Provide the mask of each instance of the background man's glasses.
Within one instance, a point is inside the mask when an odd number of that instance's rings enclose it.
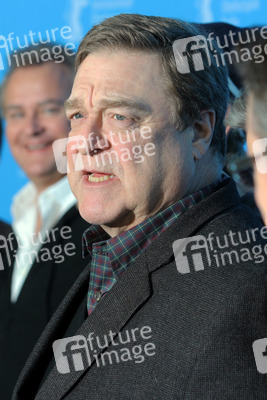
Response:
[[[255,165],[255,157],[246,155],[232,160],[231,160],[227,166],[227,168],[231,174],[234,180],[239,183],[247,186],[252,189],[254,186],[253,173],[253,169]]]
[[[267,156],[265,152],[261,152],[257,155],[251,156],[246,155],[235,159],[230,161],[227,167],[232,176],[235,181],[245,184],[245,185],[253,188],[254,184],[253,177],[253,170],[258,169],[259,163],[265,162],[267,165]],[[259,172],[263,173],[267,173],[267,167],[265,172],[262,167]]]

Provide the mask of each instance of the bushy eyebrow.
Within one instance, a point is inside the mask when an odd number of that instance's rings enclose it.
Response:
[[[64,103],[65,112],[67,112],[69,110],[78,109],[82,107],[83,105],[83,101],[81,99],[77,98],[68,98]]]
[[[139,111],[143,113],[147,114],[151,112],[151,108],[147,103],[140,101],[136,101],[131,99],[123,98],[115,98],[113,99],[103,99],[99,101],[98,106],[102,108],[120,108],[131,109]],[[71,98],[67,100],[66,99],[64,106],[65,106],[65,110],[66,112],[71,109],[76,109],[83,108],[83,102],[81,99],[77,98]]]
[[[148,113],[151,112],[151,107],[146,103],[142,101],[136,101],[131,99],[125,98],[120,98],[116,99],[104,99],[100,100],[99,105],[103,107],[104,108],[120,108],[131,109],[140,111],[144,113]]]

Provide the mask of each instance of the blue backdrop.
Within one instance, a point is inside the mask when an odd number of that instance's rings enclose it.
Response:
[[[119,13],[137,13],[179,18],[194,22],[205,22],[222,21],[241,26],[260,25],[267,25],[267,0],[166,0],[162,1],[148,0],[47,0],[43,2],[36,2],[32,0],[10,0],[1,6],[0,57],[0,79],[2,79],[7,68],[7,51],[3,44],[10,34],[13,38],[13,44],[17,36],[22,44],[24,40],[24,35],[29,35],[30,31],[37,36],[40,31],[44,36],[46,31],[51,34],[53,28],[56,40],[65,43],[73,42],[76,46],[87,31],[95,24],[106,18]],[[7,144],[4,140],[0,164],[0,186],[1,190],[0,205],[0,219],[11,222],[10,206],[13,195],[27,182],[27,178],[13,159]],[[68,25],[71,29],[71,37],[65,40],[59,36],[60,29]]]

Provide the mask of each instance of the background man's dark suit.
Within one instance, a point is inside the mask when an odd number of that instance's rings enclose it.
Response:
[[[0,220],[0,235],[7,236],[9,236],[7,235],[11,232],[11,228],[10,225],[9,225],[6,223]]]
[[[8,261],[6,257],[6,245],[7,241],[6,241],[8,236],[12,231],[11,226],[4,222],[0,220],[0,348],[1,348],[3,337],[3,327],[4,329],[3,320],[3,315],[4,315],[6,311],[5,306],[5,301],[7,281],[7,276],[8,270],[7,272],[6,267],[8,263]]]
[[[0,398],[9,399],[17,379],[22,369],[25,362],[46,325],[62,300],[77,277],[84,268],[88,261],[82,258],[81,247],[82,235],[84,231],[89,225],[80,216],[76,204],[62,217],[54,229],[56,240],[43,245],[41,249],[45,247],[51,250],[53,246],[64,245],[69,242],[75,244],[75,250],[72,250],[73,256],[66,256],[63,252],[64,261],[60,263],[55,263],[54,260],[38,263],[35,261],[23,286],[16,303],[10,303],[10,291],[12,267],[8,269],[7,283],[5,285],[5,301],[3,309],[4,315],[4,330],[3,345],[1,349],[0,366],[0,379],[2,383],[0,386]],[[69,226],[72,230],[64,237],[72,235],[70,239],[63,239],[59,232],[63,226]]]
[[[73,399],[77,400],[92,399],[98,400],[103,399],[174,399],[199,400],[266,399],[266,377],[258,373],[253,355],[252,346],[253,341],[267,336],[266,301],[267,297],[266,264],[256,264],[252,261],[217,268],[214,263],[203,271],[180,274],[177,270],[172,247],[175,240],[197,235],[208,237],[210,232],[220,236],[230,231],[239,232],[260,226],[251,211],[241,203],[233,183],[228,181],[213,194],[187,211],[151,244],[148,248],[129,268],[110,291],[100,302],[89,318],[86,318],[86,299],[88,287],[89,269],[84,270],[63,301],[51,320],[27,362],[18,382],[13,396],[14,400],[34,399],[43,400]],[[147,357],[141,364],[130,361],[97,366],[95,362],[83,371],[61,374],[56,370],[52,344],[55,340],[79,334],[87,337],[92,332],[101,339],[111,330],[115,332],[150,326],[152,331],[150,342],[155,343],[155,355]],[[119,349],[114,345],[110,345],[107,351]],[[136,346],[141,341],[130,344]]]

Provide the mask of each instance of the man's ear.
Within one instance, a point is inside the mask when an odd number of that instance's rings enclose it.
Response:
[[[216,119],[216,115],[214,110],[204,110],[200,112],[200,118],[194,122],[193,128],[194,132],[194,137],[192,143],[192,148],[194,159],[198,160],[199,159],[204,156],[208,149],[212,140],[215,123]]]

